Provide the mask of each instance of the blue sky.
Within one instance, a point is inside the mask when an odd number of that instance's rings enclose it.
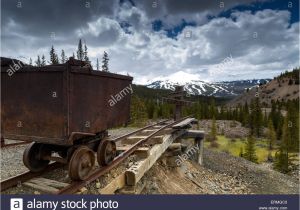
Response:
[[[1,52],[2,56],[18,58],[26,62],[31,58],[35,60],[38,55],[45,55],[47,59],[52,44],[59,55],[63,48],[68,57],[76,51],[77,44],[80,37],[87,45],[90,58],[95,67],[96,59],[101,59],[104,50],[108,52],[110,59],[109,67],[111,71],[135,76],[134,83],[145,84],[155,80],[173,78],[177,79],[213,81],[260,78],[270,78],[286,70],[299,66],[299,1],[291,0],[232,0],[216,1],[194,0],[104,0],[95,1],[65,0],[51,0],[37,1],[23,0],[21,6],[10,0],[2,0],[2,22],[1,31],[2,47]]]

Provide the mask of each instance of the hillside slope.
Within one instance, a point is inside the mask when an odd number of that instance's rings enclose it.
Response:
[[[178,168],[169,167],[160,162],[158,162],[149,170],[144,178],[145,187],[141,194],[299,194],[297,178],[283,174],[261,165],[256,164],[239,157],[234,157],[226,153],[213,151],[208,149],[204,149],[204,165],[201,166],[192,161],[186,161],[185,164]]]
[[[261,102],[266,105],[270,105],[272,99],[273,100],[284,101],[291,100],[299,98],[299,69],[297,70],[292,71],[294,72],[289,72],[281,75],[275,78],[269,82],[265,84],[252,88],[248,91],[234,99],[227,104],[230,106],[236,106],[239,104],[245,104],[246,102],[249,104],[251,100],[255,98],[257,96],[259,97]]]

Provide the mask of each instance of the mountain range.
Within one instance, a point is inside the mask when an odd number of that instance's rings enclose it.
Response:
[[[260,84],[264,84],[270,81],[272,79],[262,79],[240,80],[231,81],[213,82],[207,82],[199,79],[195,79],[195,76],[184,72],[180,72],[175,74],[174,74],[167,77],[163,77],[156,80],[149,81],[146,87],[156,89],[167,89],[174,90],[175,86],[179,85],[184,86],[184,89],[190,94],[195,95],[199,95],[221,97],[235,97],[245,92],[249,87],[249,89]]]

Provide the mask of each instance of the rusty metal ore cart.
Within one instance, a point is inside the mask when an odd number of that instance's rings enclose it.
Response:
[[[33,142],[24,150],[23,162],[32,172],[37,172],[46,168],[50,161],[55,161],[69,164],[69,177],[74,180],[81,180],[85,179],[94,166],[95,160],[94,152],[97,152],[97,160],[100,166],[106,165],[113,160],[116,155],[116,146],[114,142],[107,140],[107,129],[128,123],[130,116],[130,105],[132,77],[105,72],[92,70],[91,66],[84,62],[70,58],[67,63],[42,67],[23,66],[12,74],[8,74],[9,69],[14,68],[15,63],[2,62],[1,71],[1,131],[1,138]]]

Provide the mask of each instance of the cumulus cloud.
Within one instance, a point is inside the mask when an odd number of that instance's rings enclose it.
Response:
[[[63,48],[70,57],[76,50],[78,39],[82,38],[88,47],[90,59],[94,65],[97,58],[101,59],[103,51],[107,51],[110,57],[109,67],[112,72],[129,73],[135,77],[135,82],[144,84],[150,81],[179,72],[184,72],[207,81],[212,81],[260,78],[269,78],[288,68],[299,66],[299,22],[290,24],[291,13],[287,10],[277,10],[265,9],[254,12],[234,10],[228,17],[215,17],[208,20],[207,15],[216,15],[221,9],[212,1],[161,1],[157,1],[158,6],[154,9],[150,1],[125,1],[121,4],[117,1],[91,1],[91,8],[86,8],[82,2],[67,4],[68,0],[60,1],[61,8],[50,1],[45,1],[46,9],[40,4],[34,5],[24,0],[23,8],[28,4],[32,6],[19,13],[20,8],[13,8],[11,1],[5,0],[3,5],[5,9],[2,27],[2,56],[33,58],[38,54],[48,54],[49,49],[53,44],[59,52]],[[182,23],[182,19],[196,23],[191,26],[186,26],[178,32],[177,36],[169,36],[166,30]],[[250,4],[252,0],[236,1],[225,1],[225,7],[229,8],[243,4]],[[154,20],[159,20],[163,23],[161,30],[153,30],[152,25]],[[55,38],[51,37],[51,31],[55,31]],[[34,10],[38,10],[35,15],[30,15]]]

